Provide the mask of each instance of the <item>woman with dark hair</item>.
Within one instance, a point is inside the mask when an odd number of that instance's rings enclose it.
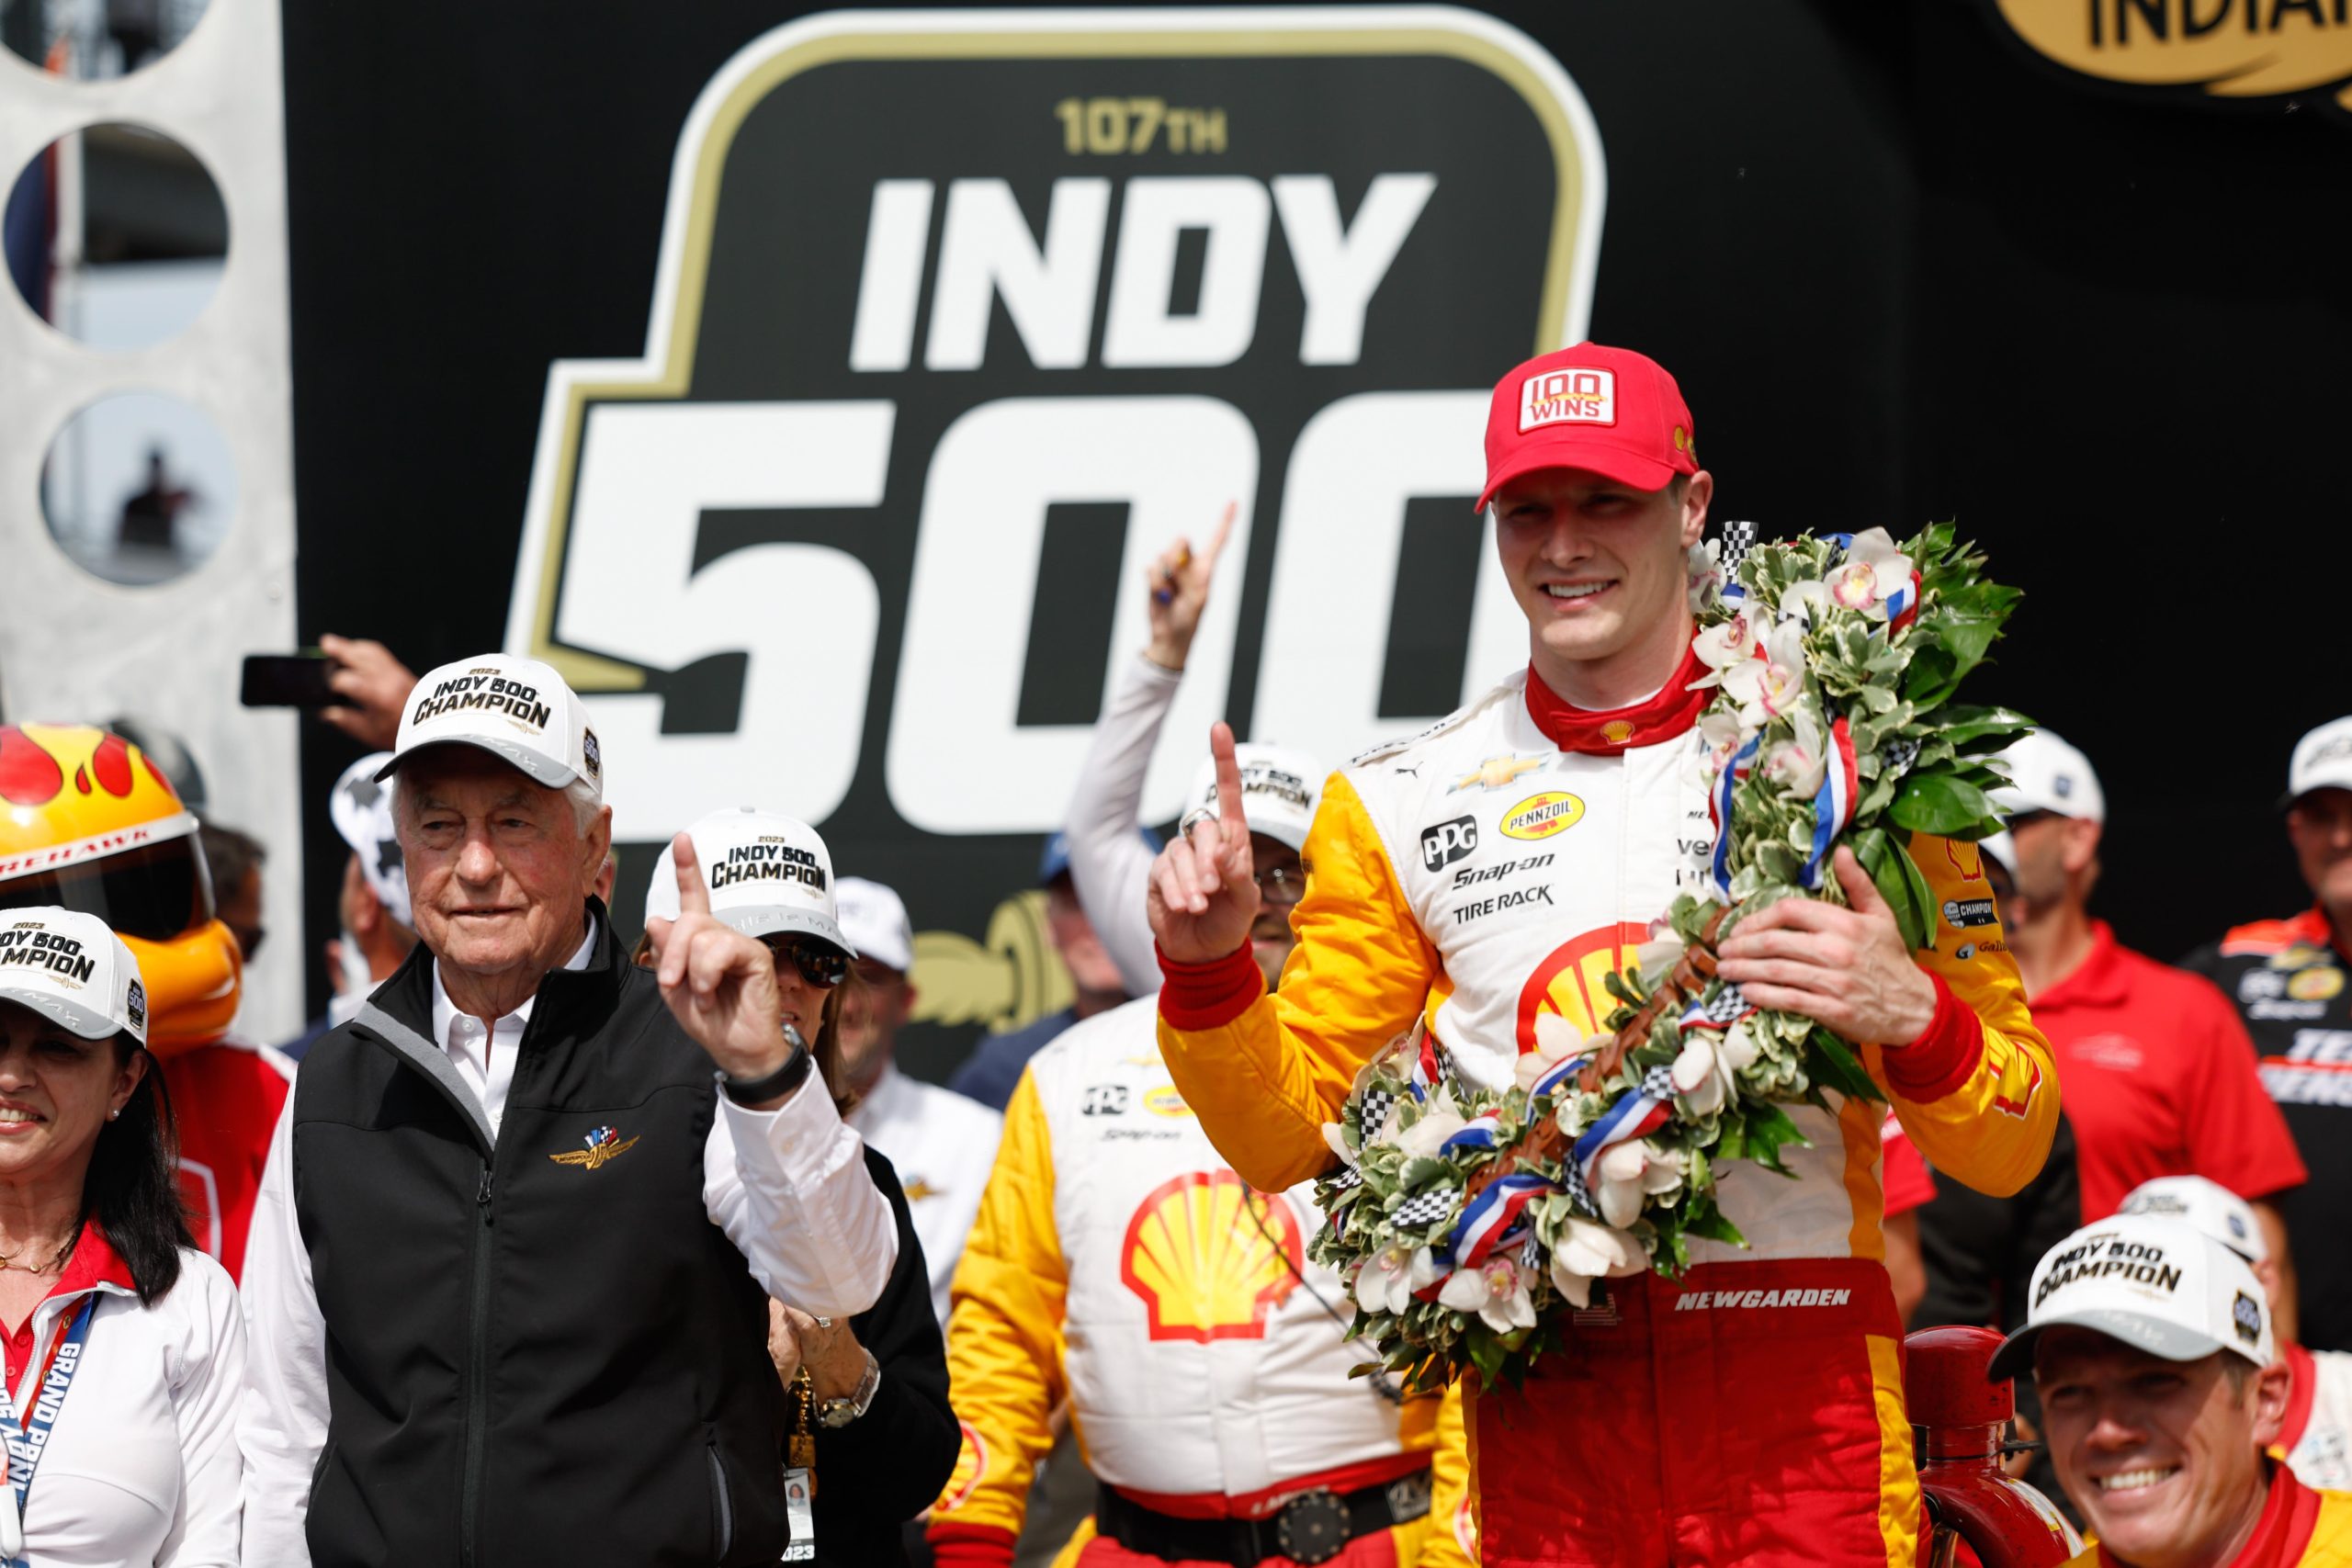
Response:
[[[844,1321],[808,1314],[789,1303],[772,1303],[771,1353],[787,1387],[790,1427],[782,1455],[788,1472],[808,1471],[814,1486],[788,1486],[794,1541],[786,1561],[834,1568],[904,1568],[901,1527],[936,1498],[953,1471],[962,1437],[949,1404],[944,1340],[931,1303],[926,1267],[902,1188],[889,1161],[869,1147],[864,1156],[871,1179],[891,1204],[899,1238],[899,1256],[882,1296],[869,1311]],[[745,808],[711,814],[687,829],[716,919],[766,944],[773,957],[787,1029],[813,1037],[813,1061],[841,1111],[851,1108],[841,1066],[840,1021],[845,994],[856,986],[854,952],[839,929],[830,854],[815,830],[797,820]],[[673,852],[665,848],[650,884],[646,924],[676,918],[677,872]]]
[[[8,1486],[0,1489],[0,1561],[53,1566],[142,1563],[164,1568],[232,1568],[239,1561],[242,1466],[232,1421],[243,1367],[244,1336],[233,1288],[221,1266],[194,1248],[180,1205],[171,1110],[146,1045],[147,1003],[130,951],[96,917],[52,907],[29,907],[0,914],[0,1323],[6,1369],[0,1401]]]

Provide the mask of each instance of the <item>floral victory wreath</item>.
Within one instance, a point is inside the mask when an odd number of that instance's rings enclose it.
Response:
[[[1415,1388],[1439,1387],[1464,1367],[1515,1382],[1570,1328],[1567,1313],[1589,1306],[1593,1280],[1687,1269],[1689,1236],[1745,1245],[1714,1200],[1716,1168],[1736,1158],[1789,1177],[1779,1150],[1806,1142],[1781,1105],[1883,1099],[1852,1046],[1810,1019],[1753,1007],[1716,974],[1715,945],[1744,917],[1788,896],[1845,901],[1828,865],[1837,844],[1850,846],[1916,951],[1935,931],[1933,895],[1902,841],[1913,831],[1977,840],[2000,826],[1986,792],[2007,782],[1987,758],[2030,726],[2018,713],[1951,702],[1961,680],[1984,658],[2019,594],[1982,576],[1984,560],[1946,525],[1931,525],[1898,547],[1883,529],[1762,545],[1727,560],[1713,541],[1690,553],[1690,600],[1710,700],[1700,720],[1715,832],[1712,897],[1679,897],[1628,969],[1605,978],[1617,1006],[1592,1039],[1547,1014],[1508,1090],[1479,1090],[1450,1078],[1421,1027],[1367,1063],[1327,1138],[1344,1164],[1318,1187],[1326,1214],[1311,1251],[1350,1280],[1358,1310],[1352,1329]]]

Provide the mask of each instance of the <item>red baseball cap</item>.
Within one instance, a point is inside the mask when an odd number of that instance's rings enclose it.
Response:
[[[1674,475],[1697,473],[1694,423],[1674,378],[1657,363],[1637,352],[1587,342],[1530,359],[1507,374],[1494,389],[1486,435],[1487,481],[1476,506],[1483,512],[1501,485],[1522,475],[1547,468],[1588,470],[1647,491],[1664,488]]]

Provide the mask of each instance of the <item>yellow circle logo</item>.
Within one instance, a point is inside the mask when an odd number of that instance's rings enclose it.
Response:
[[[1144,1108],[1152,1114],[1167,1118],[1190,1118],[1193,1114],[1174,1085],[1163,1085],[1148,1090],[1144,1098]]]
[[[1583,801],[1576,795],[1562,792],[1544,792],[1522,800],[1503,817],[1499,829],[1506,837],[1522,840],[1543,840],[1566,830],[1580,820],[1586,809]]]
[[[2344,990],[2346,977],[2343,969],[2331,965],[2302,969],[2292,974],[2288,980],[2287,990],[2292,999],[2306,1001],[2323,1001],[2333,999]]]

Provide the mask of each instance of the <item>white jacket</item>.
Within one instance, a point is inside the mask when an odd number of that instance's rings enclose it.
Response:
[[[172,1291],[152,1307],[141,1306],[127,1270],[95,1230],[85,1235],[58,1292],[36,1305],[32,1350],[10,1394],[19,1416],[28,1406],[50,1348],[87,1294],[98,1295],[79,1367],[61,1404],[31,1483],[24,1523],[28,1560],[40,1568],[118,1568],[133,1563],[165,1568],[233,1568],[240,1561],[241,1463],[233,1425],[246,1348],[235,1290],[222,1266],[200,1251],[181,1249],[181,1276]]]
[[[998,1111],[948,1089],[916,1080],[887,1066],[870,1090],[848,1114],[847,1123],[866,1144],[890,1160],[903,1188],[925,1263],[935,1314],[944,1327],[950,1305],[950,1284],[996,1156],[1003,1119]]]
[[[2297,1478],[2313,1490],[2352,1491],[2352,1352],[2308,1350],[2300,1346],[2290,1346],[2286,1354],[2296,1382],[2290,1396],[2287,1427],[2278,1448]]]

